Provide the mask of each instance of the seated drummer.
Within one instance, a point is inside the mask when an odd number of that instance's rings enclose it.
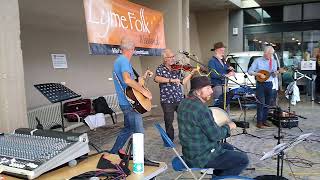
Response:
[[[182,151],[184,159],[190,167],[207,168],[215,168],[214,174],[219,176],[232,175],[239,175],[248,165],[249,161],[247,156],[245,153],[234,151],[233,146],[227,143],[221,143],[220,140],[224,139],[230,135],[230,130],[236,128],[236,125],[232,122],[229,123],[220,127],[214,121],[212,113],[206,104],[210,99],[213,92],[210,81],[206,76],[200,76],[192,78],[191,82],[191,89],[188,97],[182,100],[178,108],[178,120],[179,136],[182,147]]]

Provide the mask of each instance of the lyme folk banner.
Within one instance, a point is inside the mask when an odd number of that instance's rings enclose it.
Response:
[[[119,47],[120,41],[122,37],[127,36],[131,37],[135,42],[136,47],[135,55],[158,56],[161,54],[161,50],[165,48],[164,23],[162,13],[125,0],[84,0],[84,4],[86,20],[89,45],[91,54],[100,55],[109,55],[121,53]]]

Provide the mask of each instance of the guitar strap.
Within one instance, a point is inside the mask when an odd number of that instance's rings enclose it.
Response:
[[[118,77],[118,76],[114,70],[113,72],[114,74],[120,86],[120,87],[124,93],[125,95],[125,90],[124,90]],[[132,67],[134,74],[136,77],[136,79],[134,80],[138,81],[139,75],[133,67]]]
[[[138,83],[138,79],[140,76],[139,75],[133,67],[132,67],[134,74],[136,77],[135,81],[136,80]]]
[[[135,109],[133,105],[134,101],[127,96],[125,91],[117,75],[115,71],[113,71],[114,74],[117,80],[118,84],[119,84],[121,89],[129,103],[133,109]]]

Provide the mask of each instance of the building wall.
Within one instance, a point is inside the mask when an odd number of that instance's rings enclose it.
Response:
[[[229,17],[228,13],[229,14],[228,10],[215,10],[217,11],[202,12],[196,13],[196,17],[199,35],[200,45],[203,62],[207,63],[210,58],[212,57],[212,52],[209,50],[213,48],[213,44],[216,42],[222,41],[224,44],[228,46],[228,37]],[[228,53],[228,47],[225,52]]]
[[[89,55],[87,40],[85,31],[80,32],[76,31],[43,28],[35,26],[25,26],[22,30],[21,40],[24,60],[25,77],[27,106],[29,109],[51,103],[33,86],[37,84],[53,82],[57,83],[64,82],[66,86],[83,97],[101,96],[102,95],[114,93],[114,87],[113,82],[107,79],[112,77],[113,62],[116,56],[97,56]],[[51,53],[62,53],[67,55],[68,69],[54,69],[51,58]],[[137,71],[141,71],[141,66],[139,57],[134,57],[132,62]]]
[[[234,11],[230,11],[229,16],[229,52],[239,52],[243,51],[244,47],[243,49],[243,10],[232,10]],[[233,35],[233,28],[237,28],[238,30],[238,35]]]
[[[193,42],[191,43],[190,44],[190,52],[198,57],[200,61],[203,61],[201,51],[199,36],[198,26],[197,22],[196,15],[195,13],[190,13],[190,42]]]
[[[24,71],[23,67],[22,54],[20,42],[20,30],[19,7],[17,0],[2,0],[0,3],[0,17],[1,21],[0,26],[1,31],[0,32],[0,132],[8,132],[20,127],[27,127],[26,107],[26,103],[24,81]]]
[[[115,93],[114,88],[113,81],[108,80],[112,75],[112,67],[115,56],[97,56],[89,55],[83,7],[81,5],[76,5],[72,13],[77,13],[82,22],[80,27],[71,27],[65,28],[61,27],[55,28],[43,26],[42,23],[32,25],[23,23],[22,34],[22,44],[25,73],[26,92],[27,104],[28,109],[30,109],[50,103],[44,96],[33,87],[34,84],[52,82],[65,82],[66,86],[85,97],[89,97]],[[176,1],[151,1],[138,0],[132,2],[157,10],[162,11],[164,16],[166,44],[168,48],[172,48],[175,52],[182,48],[183,43],[182,22],[182,0]],[[148,68],[154,71],[158,65],[162,63],[161,57],[142,57],[134,57],[132,61],[134,68],[141,74]],[[54,69],[52,63],[50,53],[63,53],[67,55],[68,65],[68,69]],[[159,91],[158,84],[154,83],[153,78],[147,80],[147,86],[153,94],[153,104],[160,105],[159,98]],[[64,5],[58,1],[55,8],[58,8]],[[74,1],[74,3],[82,3],[82,1]]]
[[[114,89],[113,82],[107,79],[111,77],[112,70],[112,66],[115,56],[95,56],[89,55],[86,30],[85,25],[83,5],[81,0],[71,0],[67,2],[62,0],[53,1],[47,0],[40,1],[36,0],[31,0],[27,1],[2,1],[3,5],[2,15],[12,15],[12,19],[8,18],[8,22],[3,22],[2,32],[7,39],[10,39],[10,43],[4,43],[7,54],[1,54],[1,66],[7,71],[1,70],[1,121],[1,127],[5,131],[14,129],[18,127],[27,127],[26,109],[30,109],[50,103],[43,95],[34,88],[34,84],[53,82],[65,82],[66,86],[85,97],[97,96],[114,93]],[[166,45],[175,52],[182,50],[189,50],[190,46],[188,23],[189,11],[188,1],[178,0],[174,1],[168,0],[157,0],[153,1],[143,0],[135,0],[134,2],[163,12],[165,25]],[[211,56],[210,50],[214,41],[219,40],[226,42],[227,36],[223,35],[227,28],[228,20],[226,12],[210,12],[195,15],[197,26],[199,37],[199,49],[201,49],[201,55],[206,54],[206,59]],[[137,71],[141,73],[148,68],[154,70],[163,60],[159,57],[134,57],[132,62]],[[50,53],[63,53],[67,55],[68,69],[54,69],[52,63]],[[148,86],[153,94],[153,104],[159,104],[159,86],[150,79]],[[214,19],[215,25],[208,25],[207,19]],[[20,13],[24,16],[20,16],[21,32],[20,36],[19,15],[19,10],[18,6],[20,6]],[[74,22],[65,20],[75,18]],[[21,37],[21,49],[20,44],[19,37]],[[10,81],[5,77],[11,77]],[[23,57],[21,57],[21,50],[22,49]],[[190,22],[189,27],[194,24]],[[218,37],[217,39],[207,37]],[[27,9],[27,13],[23,11]]]

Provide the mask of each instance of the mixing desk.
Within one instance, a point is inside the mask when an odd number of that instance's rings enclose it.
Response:
[[[69,133],[65,133],[53,131],[21,128],[10,134],[4,134],[0,135],[0,171],[7,174],[30,179],[33,179],[48,171],[77,158],[89,152],[88,139],[87,134]]]

